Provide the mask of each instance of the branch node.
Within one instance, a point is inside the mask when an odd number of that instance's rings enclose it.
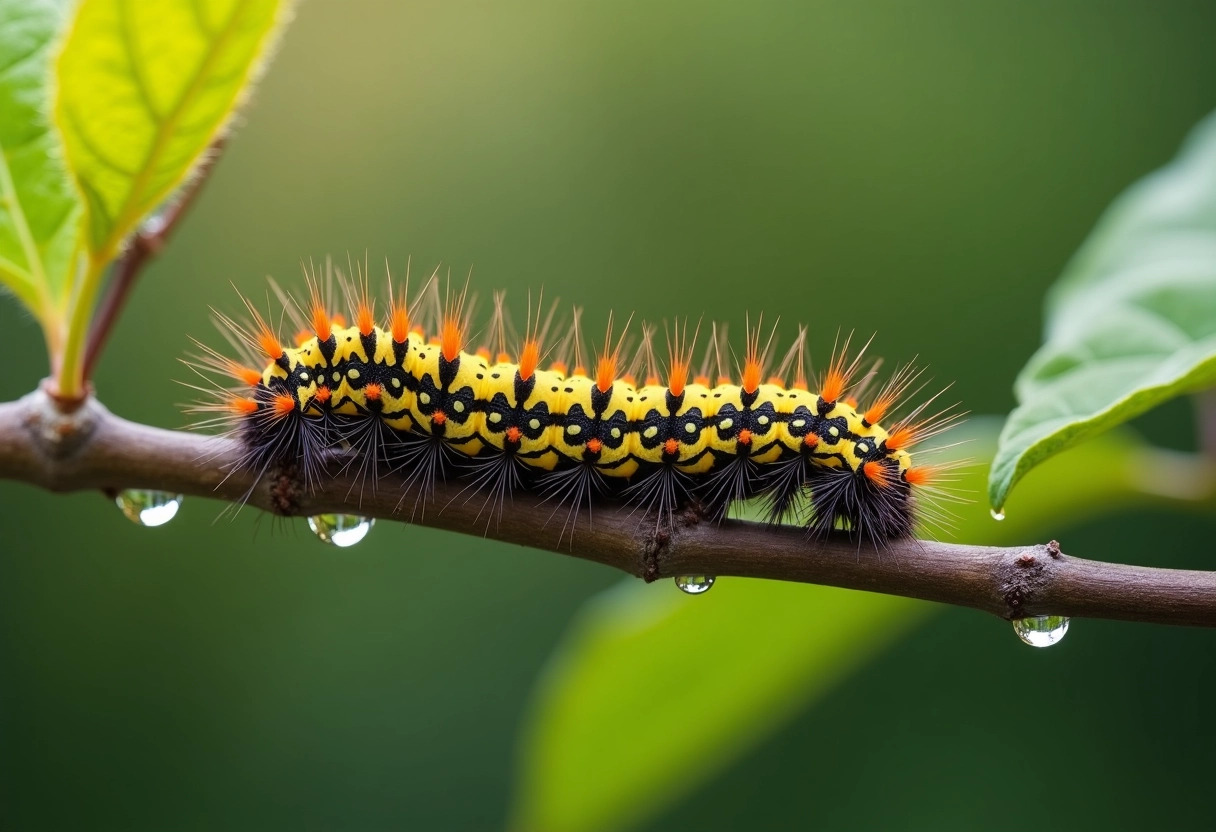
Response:
[[[52,382],[48,379],[43,381],[39,388],[25,397],[22,402],[25,406],[22,416],[23,425],[36,445],[50,459],[61,460],[71,455],[88,441],[96,429],[99,422],[108,415],[108,411],[89,394],[79,400],[69,400],[58,396],[51,390]]]
[[[1040,558],[1031,550],[1024,549],[1003,559],[997,570],[1000,595],[1005,608],[1004,617],[1010,619],[1021,617],[1023,609],[1032,602],[1035,595],[1048,581],[1048,562]],[[1051,546],[1046,546],[1042,549],[1051,552]],[[1056,550],[1058,558],[1058,544]]]
[[[641,576],[645,582],[651,583],[661,578],[661,572],[659,562],[662,551],[670,545],[672,532],[657,526],[653,533],[647,536],[642,552],[642,561]]]
[[[1046,548],[1047,552],[1051,558],[1056,559],[1061,558],[1061,547],[1058,541],[1053,539],[1046,544]]]

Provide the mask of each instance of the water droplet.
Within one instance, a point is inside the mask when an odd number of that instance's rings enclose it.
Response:
[[[1070,618],[1063,616],[1036,616],[1027,618],[1013,620],[1012,625],[1016,634],[1024,643],[1036,647],[1047,647],[1055,644],[1062,640],[1068,630]]]
[[[1004,512],[1002,506],[1002,509],[990,509],[990,514],[993,519],[997,521],[1003,521],[1006,516]]]
[[[679,576],[674,579],[677,587],[684,592],[691,595],[698,595],[707,592],[714,584],[716,579],[712,576],[696,575],[688,575],[684,576]]]
[[[324,514],[307,517],[307,521],[310,529],[322,541],[340,547],[351,547],[364,539],[374,524],[374,518],[343,514]]]
[[[141,489],[128,489],[119,493],[115,500],[116,504],[127,518],[136,524],[148,527],[156,527],[166,524],[176,516],[183,500],[183,495],[161,491]]]

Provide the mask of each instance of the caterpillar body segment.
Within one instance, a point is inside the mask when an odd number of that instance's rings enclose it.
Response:
[[[302,463],[309,485],[322,476],[324,454],[341,453],[374,479],[385,468],[398,471],[417,492],[414,508],[425,508],[436,480],[453,476],[467,478],[469,499],[482,492],[491,521],[514,490],[531,488],[568,512],[567,529],[579,511],[601,497],[626,501],[666,522],[682,503],[695,501],[709,517],[720,520],[737,500],[760,497],[770,522],[796,519],[819,537],[838,529],[879,542],[911,533],[916,517],[916,492],[937,478],[940,468],[913,465],[909,448],[954,420],[948,410],[926,418],[924,404],[889,429],[879,422],[893,411],[917,375],[905,367],[865,407],[845,396],[860,360],[836,356],[816,393],[802,373],[804,330],[796,343],[797,380],[788,386],[777,376],[765,378],[758,330],[752,330],[739,384],[725,375],[719,359],[717,382],[711,384],[707,360],[693,376],[688,332],[677,327],[663,384],[651,360],[643,385],[619,371],[621,344],[608,337],[592,372],[554,360],[543,370],[542,337],[532,325],[516,359],[504,350],[499,325],[495,356],[486,347],[470,351],[463,341],[466,321],[457,307],[427,337],[400,300],[392,301],[386,326],[376,325],[365,297],[351,316],[354,326],[323,308],[314,286],[308,331],[300,332],[293,347],[284,345],[256,313],[250,330],[220,319],[265,361],[260,372],[206,349],[193,366],[237,381],[219,390],[218,401],[198,409],[221,412],[247,449],[244,463],[261,471],[276,463]],[[710,350],[721,354],[719,331],[715,326]]]

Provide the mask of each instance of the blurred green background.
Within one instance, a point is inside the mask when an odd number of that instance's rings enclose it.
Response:
[[[599,332],[610,308],[655,320],[679,314],[742,323],[744,309],[811,323],[815,353],[825,356],[838,329],[878,332],[877,351],[895,362],[920,356],[972,412],[1007,412],[1012,378],[1039,342],[1041,297],[1106,205],[1132,181],[1170,159],[1186,131],[1216,105],[1216,6],[1203,3],[762,3],[305,3],[196,209],[138,289],[95,379],[100,398],[123,417],[181,427],[188,334],[217,344],[207,306],[234,311],[240,290],[264,298],[266,275],[299,287],[300,261],[332,254],[427,269],[441,262],[480,291],[537,289],[586,306],[589,332]],[[57,496],[0,481],[0,827],[7,829],[376,828],[497,828],[509,811],[520,720],[531,687],[576,609],[619,575],[572,559],[385,522],[349,551],[321,546],[303,526],[245,512],[216,522],[220,505],[192,499],[166,528],[136,528],[100,495]],[[1059,647],[1035,652],[992,617],[951,608],[934,617],[647,828],[1120,828],[1197,826],[1209,819],[1204,796],[1216,771],[1215,716],[1204,695],[1216,682],[1214,633],[1083,620]],[[1163,565],[1209,566],[1216,520],[1160,514],[1128,514],[1076,529],[1042,529],[1076,555]],[[0,380],[0,400],[26,393],[46,371],[40,335],[11,302],[0,305],[11,354]],[[1193,446],[1191,416],[1182,402],[1142,423],[1162,445]]]

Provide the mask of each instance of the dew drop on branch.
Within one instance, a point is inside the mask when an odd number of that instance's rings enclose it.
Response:
[[[699,595],[708,591],[715,584],[715,577],[711,576],[697,575],[677,576],[674,580],[677,587],[684,592],[691,595]]]
[[[1034,647],[1046,647],[1054,645],[1063,639],[1069,628],[1069,618],[1065,616],[1036,616],[1013,620],[1012,624],[1014,631],[1023,642]]]
[[[176,516],[183,500],[183,495],[162,491],[143,489],[127,489],[119,493],[115,499],[116,504],[126,517],[136,524],[147,527],[154,527],[166,524]]]
[[[309,529],[323,542],[340,547],[351,547],[364,539],[374,524],[374,519],[356,515],[340,514],[323,514],[307,517]]]

